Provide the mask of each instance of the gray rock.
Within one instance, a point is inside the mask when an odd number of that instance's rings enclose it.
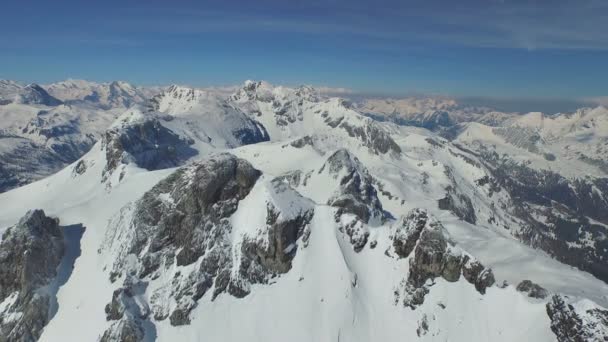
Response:
[[[339,149],[330,156],[319,171],[320,173],[327,169],[329,173],[336,177],[340,174],[345,174],[339,181],[340,186],[336,194],[328,200],[328,205],[339,208],[338,215],[346,213],[354,214],[358,219],[367,224],[371,218],[376,217],[383,221],[387,218],[374,186],[372,177],[367,170],[354,155],[345,149]]]
[[[401,154],[401,149],[386,131],[379,127],[378,123],[368,119],[363,126],[354,126],[346,122],[342,122],[339,127],[345,130],[350,136],[358,139],[375,154],[385,154],[389,153],[397,154]]]
[[[491,286],[495,284],[495,278],[491,270],[482,265],[479,261],[471,259],[469,256],[465,256],[463,262],[462,272],[463,276],[469,283],[474,284],[478,292],[485,294],[486,289]]]
[[[417,243],[421,233],[428,221],[428,214],[425,210],[417,208],[409,212],[407,216],[402,216],[393,227],[395,227],[395,231],[392,236],[394,252],[400,257],[404,258],[410,255]]]
[[[413,309],[424,302],[424,297],[428,293],[434,279],[440,277],[450,282],[459,281],[461,273],[469,283],[473,284],[478,292],[484,294],[486,289],[494,284],[495,280],[492,271],[484,266],[476,260],[454,247],[453,243],[448,239],[445,230],[441,223],[430,217],[424,209],[413,209],[406,218],[402,218],[393,235],[393,248],[399,257],[410,257],[408,278],[405,282],[404,287],[406,293],[403,301],[404,305]]]
[[[467,196],[463,194],[457,193],[452,186],[448,186],[445,197],[438,200],[438,205],[439,209],[451,211],[455,215],[462,220],[463,220],[472,224],[476,224],[477,219],[473,205],[471,199]]]
[[[314,214],[313,206],[303,206],[299,214],[281,215],[280,202],[276,208],[270,201],[266,207],[266,226],[261,228],[260,236],[244,236],[238,247],[233,246],[230,216],[236,211],[240,201],[248,195],[262,173],[245,161],[227,153],[213,156],[178,170],[156,185],[137,202],[132,210],[133,219],[127,227],[120,226],[109,229],[110,234],[129,230],[130,241],[120,243],[119,256],[112,267],[111,276],[112,280],[133,278],[132,283],[146,283],[155,279],[172,267],[190,266],[175,273],[171,281],[158,287],[149,295],[151,311],[156,320],[169,319],[172,326],[190,324],[189,314],[196,307],[198,300],[213,288],[212,300],[224,293],[240,298],[249,294],[251,284],[267,284],[269,280],[290,270],[297,248],[297,240],[306,240],[308,224]],[[116,303],[114,298],[107,308],[114,318],[124,317],[126,311],[138,324],[141,308],[123,309],[125,300]],[[287,191],[293,192],[288,198],[300,196],[282,179],[275,179],[270,184],[270,190],[278,194]],[[132,268],[127,260],[133,254],[139,262]],[[109,234],[106,244],[114,242],[114,236]],[[233,248],[240,248],[240,253],[233,253]],[[166,305],[170,299],[175,305]]]
[[[542,299],[546,298],[548,295],[548,291],[542,287],[535,283],[529,280],[524,280],[518,284],[516,288],[519,292],[527,293],[529,297],[533,298]]]
[[[102,145],[105,149],[106,155],[106,164],[102,176],[104,181],[121,164],[132,162],[138,166],[150,170],[155,170],[178,166],[199,153],[190,146],[193,141],[182,138],[164,126],[156,119],[149,119],[142,122],[131,124],[125,127],[113,128],[106,131],[102,139]]]
[[[37,291],[50,284],[57,275],[57,269],[62,260],[65,248],[63,236],[58,219],[47,217],[42,210],[31,210],[14,226],[9,228],[3,235],[0,245],[0,302],[6,303],[3,310],[0,314],[0,341],[36,341],[40,335],[44,326],[48,323],[50,303],[52,294]],[[21,315],[19,320],[11,319],[17,315]]]
[[[133,319],[129,317],[125,317],[114,323],[105,331],[100,340],[100,342],[140,342],[144,340],[144,329]]]

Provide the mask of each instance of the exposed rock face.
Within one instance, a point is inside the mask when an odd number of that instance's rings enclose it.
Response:
[[[398,220],[394,226],[395,231],[392,237],[393,241],[393,247],[395,252],[400,258],[404,258],[408,257],[415,247],[422,231],[427,223],[429,218],[426,210],[416,208],[409,212],[407,216],[403,216]]]
[[[365,167],[361,164],[357,158],[345,149],[340,149],[332,154],[318,172],[320,174],[326,172],[332,177],[339,180],[338,187],[328,200],[327,204],[337,208],[335,220],[341,224],[339,230],[347,234],[356,252],[363,249],[369,237],[368,224],[385,222],[389,215],[383,208],[373,184],[373,179]]]
[[[376,154],[385,154],[390,152],[397,154],[401,153],[401,149],[387,132],[378,127],[378,124],[370,120],[361,126],[355,126],[351,125],[346,122],[343,122],[339,125],[352,137],[357,138],[363,142],[363,144]]]
[[[567,298],[560,295],[554,295],[546,306],[547,313],[551,320],[551,329],[555,334],[558,342],[581,342],[592,341],[597,342],[608,341],[608,311],[598,308],[588,308],[576,310],[573,305],[566,303]]]
[[[539,285],[529,280],[524,280],[518,284],[516,288],[519,292],[527,293],[528,296],[532,298],[543,299],[548,296],[548,291]]]
[[[4,233],[0,247],[0,300],[2,311],[0,315],[0,341],[36,341],[49,319],[49,309],[51,294],[39,290],[50,284],[62,259],[65,249],[62,230],[57,219],[46,216],[42,210],[31,210],[14,226],[10,228]]]
[[[446,196],[443,198],[438,200],[438,205],[439,209],[452,211],[451,212],[459,218],[463,220],[472,224],[475,224],[477,219],[476,218],[475,211],[471,200],[466,195],[460,194],[455,193],[451,185],[447,190]]]
[[[249,285],[258,283],[265,284],[272,278],[288,271],[297,249],[296,241],[303,237],[314,212],[314,206],[300,196],[286,183],[279,179],[261,184],[275,201],[267,199],[265,225],[248,234],[237,232],[231,222],[231,217],[237,210],[239,204],[251,191],[261,174],[246,161],[229,154],[220,154],[178,170],[145,194],[134,206],[123,209],[123,216],[112,222],[104,247],[110,255],[116,255],[111,274],[111,280],[124,279],[125,285],[115,293],[106,310],[108,320],[117,320],[106,334],[117,334],[120,329],[133,323],[140,327],[147,318],[147,308],[133,298],[147,283],[170,276],[171,280],[156,286],[150,295],[150,312],[156,320],[170,319],[172,325],[190,324],[189,315],[199,299],[213,288],[212,299],[223,293],[243,298],[250,292]],[[124,221],[129,212],[133,214],[130,222]]]
[[[293,89],[289,89],[280,87],[276,88],[265,82],[259,82],[247,81],[243,87],[229,98],[229,101],[250,115],[254,117],[262,115],[258,103],[270,104],[270,108],[274,116],[274,120],[277,126],[283,127],[303,120],[303,106],[305,101],[310,102],[317,102],[318,98],[314,89],[310,87],[303,86]]]
[[[217,147],[223,145],[230,148],[269,140],[268,134],[264,126],[219,95],[204,90],[173,85],[148,101],[144,111],[153,114],[163,113],[162,119],[166,121],[181,121],[187,135],[193,139],[209,143]]]
[[[328,205],[340,208],[338,214],[349,213],[354,215],[362,221],[368,223],[373,218],[384,220],[385,216],[381,203],[377,196],[377,192],[373,184],[373,180],[369,173],[356,157],[345,149],[339,149],[331,155],[323,166],[319,171],[319,174],[326,170],[336,178],[341,177],[339,182],[340,186],[335,195],[328,200]]]
[[[392,236],[394,252],[399,257],[410,257],[408,279],[403,283],[404,291],[403,304],[413,309],[424,302],[424,297],[429,291],[433,279],[440,277],[450,282],[458,281],[461,274],[470,283],[474,285],[478,292],[484,294],[486,289],[494,284],[495,280],[492,271],[470,256],[453,245],[441,223],[430,217],[424,209],[413,209],[406,217],[399,220],[395,227],[395,232]],[[396,291],[398,302],[401,291]]]
[[[109,129],[103,136],[102,144],[105,148],[107,164],[104,170],[104,180],[121,164],[132,162],[138,166],[150,170],[154,170],[178,166],[199,152],[189,146],[194,142],[182,138],[164,126],[156,119],[150,119],[142,122],[131,124],[124,127]]]
[[[452,169],[448,167],[446,167],[444,172],[450,180],[452,184],[446,188],[446,194],[444,198],[438,200],[438,209],[451,211],[456,216],[462,220],[476,225],[477,218],[475,213],[475,209],[471,200],[468,196],[459,191],[458,183],[454,177]],[[459,155],[460,157],[467,158],[463,155]],[[467,161],[470,163],[475,163],[472,161]]]
[[[113,324],[108,330],[106,330],[100,340],[100,342],[139,342],[144,340],[144,331],[142,327],[138,325],[136,321],[130,318],[123,318]]]

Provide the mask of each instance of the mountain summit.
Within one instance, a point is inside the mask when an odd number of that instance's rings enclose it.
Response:
[[[0,154],[12,189],[0,194],[0,279],[0,341],[172,341],[176,340],[253,341],[347,341],[605,341],[608,337],[608,239],[608,180],[605,168],[606,108],[582,109],[574,113],[549,116],[537,113],[472,115],[461,120],[461,108],[446,102],[421,103],[447,115],[409,116],[437,126],[383,118],[384,108],[321,95],[311,87],[288,88],[249,80],[228,97],[212,90],[172,85],[140,100],[138,88],[119,83],[100,85],[70,81],[54,88],[55,95],[63,88],[62,105],[11,103],[0,106],[6,121],[2,140],[9,147]],[[34,183],[17,178],[27,173],[14,167],[26,165],[37,171],[33,152],[52,151],[45,160],[59,164]],[[87,98],[92,89],[108,89],[107,97]],[[5,93],[23,89],[18,84],[3,82]],[[135,99],[129,106],[109,99]],[[56,162],[70,151],[72,159]]]

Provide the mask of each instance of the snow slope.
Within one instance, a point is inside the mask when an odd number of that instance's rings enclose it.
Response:
[[[608,306],[608,285],[590,274],[557,261],[544,252],[521,243],[522,219],[507,209],[514,200],[512,193],[480,184],[479,180],[494,173],[475,155],[425,129],[376,122],[358,113],[346,100],[321,98],[310,88],[287,89],[262,82],[249,82],[227,100],[205,91],[172,86],[145,107],[130,108],[103,133],[153,144],[148,133],[166,129],[198,152],[175,165],[146,170],[129,145],[115,151],[110,138],[97,142],[89,152],[61,171],[40,181],[0,194],[0,231],[15,224],[28,208],[39,208],[59,218],[62,225],[81,224],[86,227],[72,273],[57,294],[57,312],[41,334],[40,341],[89,341],[133,338],[137,340],[306,341],[446,340],[457,341],[566,341],[556,330],[575,314],[594,324],[580,326],[598,341],[608,333],[593,315]],[[421,233],[399,226],[415,208],[423,208],[434,223],[449,255],[468,258],[458,266],[458,280],[435,273],[437,258],[424,259],[427,224]],[[572,304],[573,312],[563,308],[559,319],[546,312],[555,297],[533,298],[516,289],[517,284],[528,278]],[[492,272],[495,282],[486,287],[471,283],[469,272],[475,258]],[[115,156],[118,167],[108,187],[103,176]],[[415,289],[425,292],[422,303],[405,305]],[[421,286],[411,287],[421,269],[431,273]],[[482,136],[504,144],[504,138],[485,132]],[[411,244],[412,249],[404,256],[397,243]],[[244,169],[230,173],[235,162]],[[524,122],[532,127],[536,117]],[[162,260],[156,267],[146,262]],[[209,259],[218,252],[222,259]],[[406,235],[395,234],[405,228]],[[157,126],[142,126],[153,121]]]

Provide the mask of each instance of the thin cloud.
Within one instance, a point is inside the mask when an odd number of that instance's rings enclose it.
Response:
[[[608,14],[608,6],[596,1],[576,1],[558,0],[550,3],[501,1],[470,1],[448,4],[431,0],[426,6],[412,0],[399,6],[378,6],[371,17],[366,9],[349,4],[327,8],[316,15],[289,12],[266,14],[250,11],[242,11],[183,9],[166,10],[163,17],[157,20],[140,19],[154,16],[141,16],[137,19],[105,23],[109,27],[119,27],[133,32],[157,32],[167,34],[201,34],[217,32],[267,32],[305,34],[327,37],[349,35],[368,42],[379,42],[388,46],[397,46],[406,43],[429,44],[444,44],[488,48],[555,49],[575,49],[608,50],[608,21],[604,19]],[[160,11],[151,7],[150,11]],[[328,11],[332,16],[324,16]]]

